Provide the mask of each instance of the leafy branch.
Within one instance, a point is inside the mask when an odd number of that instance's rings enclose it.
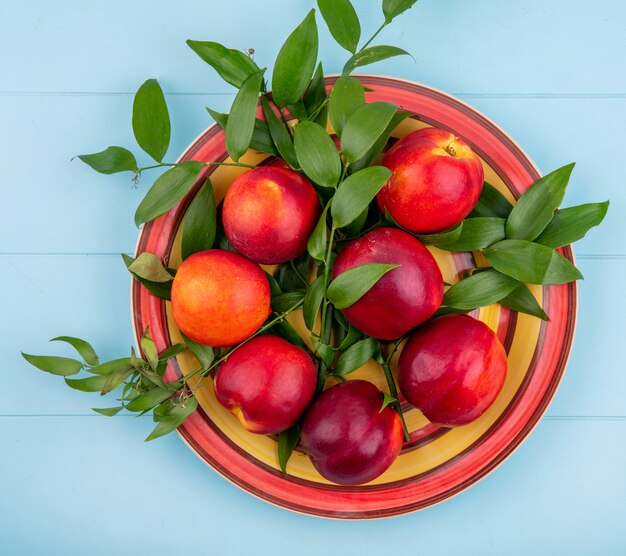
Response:
[[[232,49],[215,42],[187,40],[189,47],[237,91],[229,115],[206,109],[223,131],[230,161],[198,161],[164,162],[170,145],[171,123],[164,93],[155,79],[146,80],[133,99],[132,127],[137,144],[152,161],[140,167],[132,151],[118,146],[77,157],[99,173],[131,172],[135,185],[146,170],[162,170],[137,207],[135,222],[139,225],[160,217],[191,193],[195,193],[182,222],[182,258],[216,247],[233,250],[224,233],[207,170],[209,166],[257,167],[243,161],[249,149],[279,158],[314,184],[323,211],[303,254],[269,274],[273,315],[248,340],[220,352],[187,338],[159,353],[146,328],[141,341],[141,358],[132,349],[130,356],[102,363],[89,343],[66,335],[55,339],[72,345],[82,359],[22,354],[29,363],[44,371],[64,377],[73,389],[104,394],[121,391],[117,407],[93,409],[102,415],[114,415],[123,409],[140,415],[152,411],[156,426],[147,441],[176,429],[198,406],[195,392],[203,378],[214,374],[231,353],[259,334],[272,333],[310,352],[318,364],[318,392],[330,376],[340,380],[372,359],[379,364],[390,389],[380,404],[393,406],[401,416],[406,440],[409,436],[391,369],[391,359],[404,338],[386,345],[354,328],[340,311],[354,304],[396,265],[368,264],[353,268],[331,279],[333,263],[340,246],[379,226],[399,226],[388,214],[376,216],[371,207],[377,194],[392,175],[388,169],[375,163],[396,127],[411,114],[386,101],[366,103],[366,91],[359,79],[350,75],[355,69],[408,52],[394,46],[372,44],[394,19],[412,7],[417,0],[382,0],[383,22],[368,40],[361,41],[361,23],[350,0],[318,0],[319,10],[335,41],[350,54],[338,79],[327,94],[322,63],[318,59],[318,33],[315,10],[311,10],[281,46],[270,79],[252,57],[252,52]],[[494,303],[547,320],[547,316],[526,284],[560,284],[583,277],[557,249],[577,240],[605,217],[609,202],[560,209],[573,164],[542,177],[525,192],[514,206],[495,188],[485,182],[480,199],[469,217],[453,228],[429,235],[412,234],[421,242],[447,251],[480,252],[491,266],[474,269],[446,291],[442,308],[435,315],[467,311]],[[155,254],[144,252],[135,257],[121,255],[131,275],[155,297],[169,301],[176,271]],[[164,379],[168,360],[189,349],[200,365],[190,373],[170,383]],[[280,435],[278,445],[279,462],[283,471],[301,433],[298,425]],[[308,345],[288,321],[287,316],[301,308],[309,334]],[[329,121],[334,133],[327,133]]]

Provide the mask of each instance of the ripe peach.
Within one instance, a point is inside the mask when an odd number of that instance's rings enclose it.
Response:
[[[315,468],[328,480],[345,485],[356,485],[371,481],[388,469],[400,452],[403,442],[403,430],[401,420],[397,412],[388,406],[382,412],[383,395],[372,383],[362,380],[350,380],[327,389],[313,403],[305,415],[302,428],[301,444],[309,455]]]
[[[182,332],[191,339],[197,342],[214,347],[224,347],[234,345],[250,337],[263,323],[270,314],[270,290],[268,278],[260,267],[251,261],[240,255],[229,251],[215,249],[197,253],[187,258],[178,269],[172,285],[171,298],[173,318]]]
[[[260,434],[272,434],[282,432],[295,424],[309,404],[315,392],[317,377],[316,367],[306,351],[278,337],[267,335],[262,335],[254,338],[235,350],[219,367],[214,385],[216,397],[221,404],[237,416],[247,430]]]
[[[321,212],[319,200],[313,186],[304,176],[290,169],[272,166],[251,169],[235,178],[228,189],[223,204],[223,222],[225,234],[235,249],[257,263],[268,264],[282,263],[301,255],[306,249],[308,239],[316,224]]]
[[[467,315],[448,315],[436,319],[419,328],[410,338],[401,352],[398,368],[399,386],[404,397],[424,413],[431,422],[446,427],[462,425],[475,420],[491,406],[503,386],[507,370],[507,358],[505,350],[497,337],[487,325]]]
[[[426,128],[411,133],[400,140],[385,154],[382,164],[395,173],[377,195],[377,202],[382,212],[386,211],[405,229],[419,233],[432,233],[442,231],[459,223],[469,214],[477,202],[482,189],[484,176],[480,160],[472,150],[463,140],[446,130],[435,128]]]
[[[433,256],[419,241],[409,234],[396,228],[378,228],[351,242],[338,253],[333,269],[333,278],[351,268],[370,263],[391,263],[401,265],[387,273],[364,295],[355,303],[342,311],[349,322],[364,333],[382,340],[392,340],[398,338],[433,315],[441,303],[443,295],[443,281],[441,273]]]

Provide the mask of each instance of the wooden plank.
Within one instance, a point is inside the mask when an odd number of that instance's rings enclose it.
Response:
[[[90,414],[90,407],[104,407],[114,405],[109,397],[102,399],[96,394],[85,394],[71,390],[64,385],[61,379],[36,370],[22,360],[18,352],[72,354],[71,349],[46,343],[50,338],[60,335],[75,335],[91,341],[103,360],[126,356],[132,341],[128,303],[129,295],[128,274],[117,256],[0,256],[0,272],[6,285],[2,290],[2,305],[6,315],[2,331],[4,367],[11,370],[10,388],[19,395],[5,397],[0,408],[0,414]],[[626,375],[621,355],[615,348],[622,343],[623,328],[620,318],[626,311],[626,297],[615,295],[607,285],[608,278],[626,275],[626,259],[581,259],[579,265],[586,278],[580,285],[580,318],[572,355],[564,380],[548,414],[554,416],[626,416],[623,393],[626,389]]]
[[[579,422],[575,421],[544,421],[518,451],[493,473],[457,497],[419,513],[389,520],[345,523],[293,514],[260,501],[234,487],[210,470],[174,435],[147,444],[140,442],[153,426],[149,419],[89,418],[0,418],[0,441],[7,456],[2,458],[3,493],[0,505],[2,547],[7,554],[90,555],[192,553],[273,555],[292,545],[303,555],[365,553],[401,553],[411,546],[429,554],[503,555],[552,554],[584,555],[589,554],[616,555],[624,553],[623,517],[626,510],[625,447],[626,421]]]
[[[136,152],[140,165],[150,165],[149,157],[141,154],[133,139],[130,123],[132,100],[130,96],[17,96],[4,96],[0,105],[0,116],[5,132],[0,138],[0,162],[3,168],[3,203],[17,209],[6,211],[0,222],[0,253],[43,252],[107,253],[134,250],[137,234],[132,218],[136,206],[156,175],[145,173],[138,189],[132,189],[128,173],[106,176],[97,174],[78,160],[70,161],[76,154],[96,152],[111,144],[125,146]],[[623,186],[623,157],[618,137],[626,135],[625,99],[593,99],[499,98],[467,97],[467,101],[490,117],[513,137],[545,173],[574,160],[578,161],[565,205],[610,199],[612,204],[605,223],[577,245],[577,252],[588,254],[625,254],[621,215],[626,211],[626,191]],[[173,121],[173,138],[167,159],[174,160],[212,121],[203,108],[208,103],[217,110],[228,111],[233,96],[223,95],[209,97],[169,95],[168,99]],[[13,145],[25,145],[17,150]]]
[[[31,91],[132,92],[148,77],[161,78],[169,92],[224,92],[232,89],[186,47],[185,39],[214,40],[238,49],[255,48],[258,63],[270,69],[284,39],[316,2],[310,1],[273,0],[270,9],[265,3],[236,0],[224,4],[195,0],[172,6],[147,0],[114,0],[87,8],[78,0],[51,3],[43,0],[5,5],[0,23],[0,49],[9,54],[0,58],[3,91]],[[443,1],[420,3],[379,35],[379,44],[393,44],[411,51],[417,62],[404,57],[371,67],[369,71],[426,82],[448,91],[482,93],[596,93],[607,94],[626,93],[626,74],[619,70],[626,44],[620,0],[600,2],[530,1],[515,4],[506,0],[482,0],[478,2]],[[321,56],[328,72],[338,72],[349,55],[333,43],[323,21],[317,17],[322,36]],[[382,21],[380,2],[361,0],[355,3],[361,18],[364,38],[369,37]]]

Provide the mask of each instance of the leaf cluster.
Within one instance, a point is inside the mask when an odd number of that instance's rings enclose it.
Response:
[[[319,44],[316,11],[311,10],[285,40],[276,57],[271,75],[253,59],[253,51],[242,51],[209,41],[188,40],[187,45],[237,91],[229,114],[206,110],[223,131],[229,160],[164,162],[170,143],[171,125],[164,93],[155,79],[145,81],[134,96],[132,126],[137,145],[152,161],[140,167],[136,154],[118,145],[78,158],[100,173],[132,172],[134,184],[146,170],[161,170],[137,208],[134,221],[138,226],[161,216],[181,202],[189,202],[182,224],[182,259],[214,247],[233,250],[224,232],[207,168],[215,164],[254,168],[243,160],[249,149],[281,158],[288,167],[306,176],[317,190],[322,210],[305,253],[268,274],[273,314],[255,334],[272,333],[308,351],[318,364],[318,392],[330,375],[340,380],[372,359],[380,364],[390,390],[381,397],[381,411],[389,404],[402,414],[389,362],[404,337],[387,346],[354,328],[340,311],[354,304],[398,265],[373,263],[355,267],[331,279],[333,262],[341,245],[378,226],[398,225],[389,214],[381,215],[371,205],[392,172],[377,163],[395,128],[412,114],[389,102],[366,102],[366,90],[352,71],[370,64],[409,53],[395,46],[371,43],[393,20],[413,6],[417,0],[382,0],[382,24],[370,38],[362,41],[360,20],[350,0],[317,0],[319,12],[337,44],[349,53],[340,77],[327,88],[322,62],[318,58]],[[582,278],[580,272],[557,249],[581,238],[604,218],[609,202],[560,209],[573,164],[548,174],[529,187],[514,206],[487,182],[471,215],[455,227],[435,234],[413,234],[422,242],[451,252],[478,251],[491,266],[473,269],[445,292],[443,305],[435,316],[452,312],[466,312],[493,302],[544,319],[548,318],[526,284],[559,284]],[[148,439],[159,437],[178,427],[197,408],[197,399],[187,383],[191,376],[206,377],[238,346],[216,352],[187,338],[159,354],[147,329],[141,341],[142,357],[132,356],[100,364],[92,347],[84,340],[68,337],[55,338],[73,345],[83,360],[23,354],[26,360],[41,370],[63,376],[71,388],[104,394],[121,388],[120,406],[95,410],[109,416],[124,409],[141,414],[151,411],[157,426]],[[121,255],[131,275],[154,296],[169,301],[176,272],[155,254]],[[198,369],[170,384],[163,379],[168,359],[188,348],[200,363]],[[283,472],[300,436],[299,423],[278,437],[278,459]],[[285,317],[299,308],[311,337],[305,341]],[[87,376],[69,379],[81,372]]]
[[[582,238],[593,227],[601,223],[608,209],[609,202],[586,204],[563,209],[558,209],[564,197],[574,164],[569,164],[546,175],[534,182],[520,197],[514,206],[494,187],[485,182],[479,201],[470,216],[459,225],[457,235],[436,243],[439,248],[449,251],[479,251],[492,267],[475,269],[469,275],[446,291],[443,302],[444,307],[466,311],[494,303],[499,303],[513,310],[529,314],[547,321],[547,316],[526,284],[546,285],[563,284],[582,278],[582,273],[557,250]]]

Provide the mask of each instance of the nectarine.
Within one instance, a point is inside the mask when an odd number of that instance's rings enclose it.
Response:
[[[424,413],[431,422],[446,427],[462,425],[473,421],[483,414],[495,400],[504,383],[507,370],[507,356],[504,348],[495,334],[486,324],[467,315],[447,315],[433,320],[418,329],[409,339],[401,352],[398,368],[399,387],[405,398]]]
[[[350,380],[327,389],[315,400],[305,415],[302,428],[301,442],[319,473],[330,481],[345,485],[356,485],[371,481],[388,469],[400,452],[403,442],[403,429],[400,417],[396,411],[388,406],[382,410],[383,396],[380,390],[371,383],[363,380]]]
[[[308,239],[316,224],[321,212],[319,200],[311,183],[302,175],[290,169],[272,166],[267,166],[249,170],[235,178],[228,189],[223,204],[223,223],[225,234],[235,249],[257,263],[268,264],[282,263],[297,257],[305,251]]]
[[[182,332],[191,339],[197,342],[214,347],[223,347],[235,345],[251,336],[263,323],[270,314],[270,290],[268,278],[260,267],[248,259],[238,254],[224,250],[214,249],[197,253],[187,258],[178,269],[172,285],[171,298],[173,318]]]
[[[316,368],[310,356],[302,349],[278,337],[267,335],[261,335],[252,339],[237,349],[219,366],[214,385],[216,397],[220,403],[238,417],[245,428],[253,433],[266,434],[280,433],[294,425],[307,407],[315,392],[317,377]]]
[[[483,186],[483,169],[479,159],[466,142],[449,131],[436,128],[425,128],[411,133],[398,141],[385,155],[382,164],[394,172],[390,179],[377,195],[377,202],[382,212],[387,211],[399,225],[410,231],[420,233],[432,233],[442,231],[459,223],[469,214],[477,202]]]
[[[433,256],[419,241],[409,234],[396,228],[378,228],[347,244],[339,253],[333,267],[333,278],[354,267],[370,263],[391,263],[401,265],[388,272],[366,293],[355,303],[342,311],[349,322],[364,333],[382,340],[392,340],[398,338],[433,315],[441,303],[443,295],[443,281],[441,273]]]

